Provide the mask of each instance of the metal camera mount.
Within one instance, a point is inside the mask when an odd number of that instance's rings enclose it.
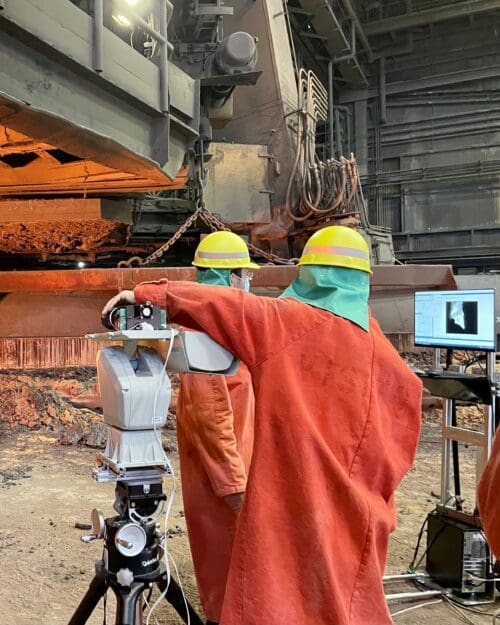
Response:
[[[98,351],[97,362],[98,382],[108,434],[106,448],[99,456],[92,476],[99,482],[116,482],[114,509],[118,515],[106,519],[98,509],[92,512],[92,534],[81,539],[87,542],[97,539],[104,539],[103,558],[96,562],[96,574],[68,625],[85,625],[101,598],[105,598],[108,589],[113,590],[117,600],[116,625],[142,625],[143,594],[155,585],[187,624],[201,625],[202,621],[186,600],[179,586],[170,577],[165,546],[160,528],[161,517],[172,501],[163,493],[163,479],[172,473],[161,439],[161,429],[165,423],[171,396],[171,386],[167,371],[209,373],[232,375],[238,367],[238,360],[206,335],[198,332],[183,331],[167,326],[164,312],[158,307],[148,304],[141,306],[126,306],[112,311],[106,324],[114,329],[104,333],[89,335],[90,339],[107,343]],[[166,353],[164,361],[160,353]]]

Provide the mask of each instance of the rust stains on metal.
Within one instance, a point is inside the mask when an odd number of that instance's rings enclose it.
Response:
[[[44,254],[60,254],[74,252],[80,252],[85,253],[97,251],[101,248],[121,250],[126,243],[128,232],[127,224],[99,219],[95,220],[65,221],[42,221],[27,223],[5,222],[0,224],[0,252],[11,253],[31,254],[35,253]]]
[[[48,337],[46,338],[0,338],[0,369],[17,370],[48,369],[55,368],[95,366],[97,349],[101,346],[90,340],[78,337]],[[406,333],[395,333],[386,335],[397,350],[401,353],[412,351],[414,347],[412,334]]]
[[[63,292],[76,291],[80,292],[91,291],[115,291],[123,289],[130,289],[140,282],[159,280],[165,278],[173,280],[194,280],[196,273],[195,268],[165,268],[133,269],[93,269],[71,270],[27,271],[0,272],[0,292]]]
[[[22,369],[20,370],[81,366],[94,366],[98,347],[96,343],[87,339],[78,337],[52,337],[50,338],[0,338],[0,369]]]
[[[19,292],[117,291],[123,289],[130,289],[140,282],[160,280],[166,278],[170,280],[195,280],[196,272],[192,267],[167,267],[163,268],[99,269],[65,270],[0,272],[0,293]],[[372,291],[385,292],[409,292],[428,289],[457,289],[451,266],[426,266],[420,265],[390,266],[382,265],[373,267]],[[297,274],[298,269],[294,266],[263,266],[254,275],[253,286],[257,288],[286,288]]]
[[[45,141],[39,141],[12,128],[0,125],[0,196],[34,196],[64,194],[79,194],[90,195],[96,193],[144,192],[164,189],[175,190],[185,187],[188,176],[188,167],[183,167],[172,180],[160,169],[136,159],[135,167],[125,171],[111,168],[88,157],[88,146],[76,141],[74,153],[66,152],[58,146]]]

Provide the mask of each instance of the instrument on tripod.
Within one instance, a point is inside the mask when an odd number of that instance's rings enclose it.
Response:
[[[155,608],[164,599],[170,603],[186,624],[202,625],[202,620],[187,601],[181,587],[171,578],[167,545],[167,523],[175,492],[173,487],[167,496],[163,491],[163,480],[168,475],[175,479],[171,465],[162,445],[161,430],[166,421],[171,394],[171,384],[166,370],[233,375],[239,363],[232,355],[206,335],[198,332],[182,332],[167,326],[164,310],[148,304],[142,306],[125,306],[111,312],[108,322],[112,331],[88,336],[94,340],[118,343],[122,345],[105,346],[98,352],[97,363],[98,381],[108,433],[106,448],[100,455],[92,476],[99,482],[116,482],[114,509],[118,515],[105,519],[101,511],[94,509],[92,513],[92,534],[81,538],[86,542],[97,539],[104,539],[102,558],[96,562],[96,573],[68,625],[85,625],[101,599],[105,599],[109,588],[114,592],[117,602],[115,625],[143,625],[144,594],[157,586],[161,593],[146,616],[147,625]],[[166,349],[165,362],[160,355]],[[165,525],[161,532],[162,518]]]

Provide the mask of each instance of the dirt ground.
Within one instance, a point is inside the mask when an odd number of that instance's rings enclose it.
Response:
[[[88,523],[93,507],[101,509],[107,516],[112,515],[113,485],[97,484],[90,476],[97,450],[81,445],[61,445],[60,441],[98,444],[92,436],[87,441],[80,430],[86,420],[96,429],[101,418],[92,410],[74,407],[70,396],[86,394],[93,389],[92,375],[82,372],[74,388],[68,380],[55,391],[61,377],[55,374],[36,379],[36,374],[19,379],[15,374],[0,374],[0,500],[0,586],[2,593],[1,625],[63,625],[68,621],[91,579],[95,562],[101,555],[102,544],[99,540],[85,545],[79,538],[87,532],[75,528],[75,522]],[[397,492],[398,528],[391,538],[387,574],[405,572],[411,560],[419,529],[426,515],[436,504],[440,486],[440,463],[439,410],[429,410],[426,414],[416,462]],[[195,607],[199,609],[178,482],[178,491],[170,519],[169,549],[176,562],[186,595]],[[492,622],[491,616],[454,612],[452,607],[439,603],[395,616],[395,623],[403,625],[432,624],[453,625],[465,622],[481,625]],[[474,457],[471,449],[461,449],[461,456],[465,507],[471,508],[474,498]],[[182,623],[166,602],[155,614],[161,625],[176,625]],[[20,427],[13,415],[24,406],[24,412],[34,416],[33,405],[43,418],[41,425],[32,421]],[[171,427],[164,432],[174,468],[179,469],[175,447],[175,433]],[[414,591],[411,585],[391,584],[387,592]],[[103,609],[100,605],[88,623],[102,625]],[[392,613],[416,604],[390,603]],[[111,596],[108,605],[108,622],[113,623],[113,602]],[[490,614],[500,606],[489,605],[480,608]],[[76,433],[66,441],[64,436],[76,426]],[[26,390],[20,395],[19,384]],[[474,413],[467,418],[474,423]],[[66,415],[61,423],[60,414]],[[55,406],[47,411],[48,404]]]

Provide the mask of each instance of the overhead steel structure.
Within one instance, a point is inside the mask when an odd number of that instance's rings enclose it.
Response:
[[[91,16],[68,0],[41,2],[34,0],[4,0],[0,14],[0,165],[1,171],[0,194],[68,192],[70,184],[73,191],[139,190],[170,187],[181,169],[187,149],[191,146],[199,131],[199,82],[168,61],[167,13],[173,6],[166,0],[155,0],[160,29],[149,28],[149,33],[160,50],[156,59],[148,59],[103,25],[103,0],[95,0]],[[133,21],[142,19],[123,6],[122,11]]]
[[[363,65],[369,78],[367,87],[336,83],[337,100],[350,114],[341,120],[339,135],[345,146],[347,134],[346,125],[351,124],[349,149],[354,149],[363,171],[363,184],[372,222],[392,228],[395,251],[400,260],[408,262],[451,262],[458,272],[494,271],[500,267],[500,220],[498,210],[500,187],[500,129],[498,111],[500,88],[500,0],[423,0],[376,2],[358,0],[352,3],[370,45],[371,55],[365,55]]]
[[[142,0],[131,7],[127,0],[2,0],[0,14],[0,196],[34,199],[18,213],[26,216],[21,228],[15,225],[10,199],[0,202],[0,251],[36,255],[48,262],[62,255],[69,261],[111,259],[126,245],[131,253],[147,253],[177,229],[195,207],[192,184],[193,142],[201,137],[208,148],[206,202],[227,224],[281,253],[297,255],[293,244],[332,215],[316,203],[315,219],[290,220],[295,199],[290,187],[314,187],[316,162],[355,154],[371,223],[392,229],[395,252],[402,262],[452,262],[459,271],[500,269],[499,218],[500,134],[498,107],[500,88],[500,0],[273,0],[230,2],[203,0],[171,3],[166,0]],[[78,205],[80,220],[61,218],[57,228],[71,230],[61,246],[36,237],[41,198],[72,197],[56,214],[66,216]],[[293,169],[299,142],[307,144],[307,159]],[[95,197],[103,200],[99,208],[87,201]],[[241,180],[237,194],[231,180]]]

